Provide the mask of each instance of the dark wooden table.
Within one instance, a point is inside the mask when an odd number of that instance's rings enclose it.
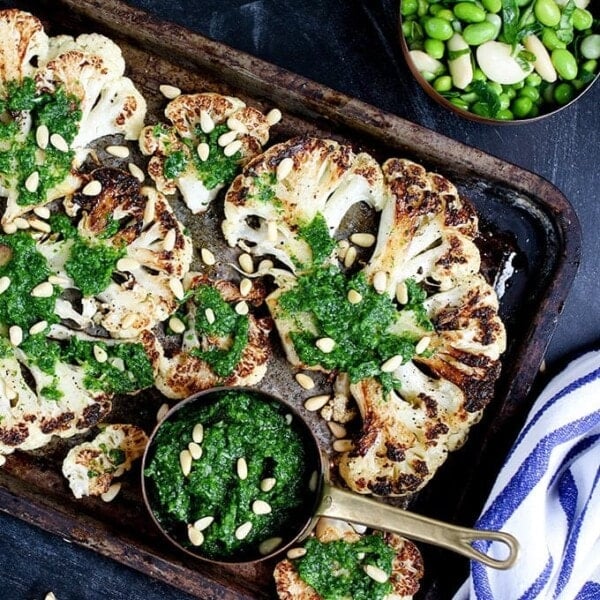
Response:
[[[428,98],[412,79],[397,45],[397,0],[130,0],[130,4],[190,28],[216,40],[254,55],[340,91],[526,168],[548,179],[566,195],[577,211],[583,230],[583,251],[581,267],[547,350],[547,377],[563,366],[568,360],[586,350],[598,346],[600,332],[600,84],[588,91],[579,102],[551,118],[532,124],[495,127],[473,123],[445,111]],[[75,546],[0,512],[0,599],[5,600],[40,600],[51,589],[59,600],[117,599],[140,600],[186,599],[186,595],[92,552]],[[12,3],[1,1],[0,8]]]

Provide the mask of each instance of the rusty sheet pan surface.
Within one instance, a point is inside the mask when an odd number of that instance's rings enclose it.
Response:
[[[180,87],[184,92],[213,91],[239,96],[249,104],[265,110],[278,106],[285,117],[272,131],[270,144],[300,134],[326,135],[368,151],[381,160],[395,155],[412,159],[450,178],[476,207],[490,240],[488,261],[499,265],[510,246],[515,253],[513,271],[501,300],[501,314],[507,326],[509,342],[497,391],[481,423],[472,430],[468,444],[452,455],[425,490],[410,503],[413,510],[468,526],[474,521],[505,455],[529,406],[528,395],[580,261],[580,228],[569,201],[552,184],[528,171],[443,136],[174,25],[160,22],[116,0],[41,0],[12,3],[41,17],[50,34],[97,32],[107,34],[121,46],[128,66],[126,70],[148,101],[147,124],[159,121],[166,102],[157,89],[165,82]],[[144,513],[136,469],[126,477],[122,492],[112,504],[88,498],[76,502],[59,470],[66,448],[79,440],[60,441],[34,453],[14,453],[0,473],[0,509],[204,599],[272,598],[271,564],[231,569],[202,564],[167,547]],[[466,561],[437,550],[422,547],[427,573],[419,597],[434,600],[448,597],[466,573]],[[109,420],[132,419],[150,432],[161,397],[153,390],[117,403]],[[196,245],[225,243],[217,239],[218,210],[210,210],[201,228],[181,205],[177,214],[193,233]],[[302,400],[289,369],[276,365],[260,387],[283,393],[302,410]],[[314,427],[326,431],[323,422],[314,421]]]

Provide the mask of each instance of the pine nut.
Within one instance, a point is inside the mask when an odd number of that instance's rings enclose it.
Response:
[[[36,130],[36,142],[39,148],[43,149],[43,150],[47,148],[49,141],[49,131],[47,125],[41,124]]]
[[[308,375],[304,373],[299,373],[294,376],[297,382],[302,388],[306,390],[312,390],[315,386],[314,380]]]
[[[171,290],[175,296],[178,300],[182,300],[185,295],[182,283],[178,278],[171,278],[169,281],[169,286]]]
[[[344,258],[344,265],[346,268],[350,268],[354,263],[357,257],[357,251],[355,247],[354,246],[350,246],[346,252]]]
[[[293,169],[294,165],[293,159],[289,157],[286,157],[281,160],[277,166],[276,171],[276,177],[278,181],[282,181],[290,174]]]
[[[359,534],[364,534],[367,530],[367,526],[362,524],[355,523],[351,523],[352,528]]]
[[[265,492],[269,492],[270,491],[275,487],[276,483],[276,479],[272,477],[261,479],[260,486],[261,491]]]
[[[144,224],[147,224],[153,222],[155,218],[155,200],[151,197],[147,197],[146,204],[144,208],[143,220]]]
[[[36,323],[32,326],[30,327],[29,332],[31,335],[35,335],[43,332],[48,326],[47,320],[43,320]]]
[[[293,560],[301,557],[305,555],[306,555],[306,549],[302,547],[296,547],[288,550],[286,555],[288,559]]]
[[[385,361],[381,366],[381,371],[385,373],[389,373],[393,372],[400,367],[403,361],[403,357],[400,355],[394,355]]]
[[[375,235],[368,233],[355,233],[350,236],[350,241],[354,244],[360,247],[367,248],[373,246],[376,240]]]
[[[170,329],[176,334],[180,334],[184,332],[186,328],[185,323],[179,318],[173,315],[169,320],[168,324]]]
[[[137,320],[136,314],[131,312],[126,314],[123,318],[121,322],[121,327],[124,329],[128,329],[132,327],[133,327]]]
[[[248,468],[246,460],[243,456],[237,459],[236,467],[236,471],[238,476],[241,480],[245,480],[248,475]]]
[[[17,217],[14,221],[15,226],[19,229],[25,230],[30,228],[29,222],[24,218],[22,217]]]
[[[108,359],[108,355],[105,349],[100,346],[94,344],[93,349],[93,353],[96,360],[100,363],[105,363]]]
[[[219,136],[217,141],[218,145],[222,147],[226,147],[236,139],[237,135],[237,131],[231,131],[231,130]]]
[[[354,446],[350,439],[338,439],[333,442],[333,449],[338,452],[348,452],[353,450]]]
[[[349,241],[345,240],[340,240],[338,243],[338,252],[337,252],[339,260],[342,261],[344,260],[347,252],[350,247]]]
[[[216,263],[216,259],[214,253],[208,249],[206,248],[202,248],[201,251],[201,258],[204,263],[208,266],[212,266]]]
[[[274,550],[280,546],[283,540],[281,537],[273,537],[265,540],[259,544],[259,551],[262,556],[270,555]]]
[[[346,438],[347,434],[346,428],[342,425],[334,421],[328,421],[327,425],[335,438],[340,439]]]
[[[255,500],[252,505],[252,510],[254,514],[259,515],[265,515],[270,513],[272,509],[270,505],[266,502],[262,500]]]
[[[240,283],[240,293],[242,297],[246,297],[251,292],[253,285],[251,280],[247,278],[243,278]]]
[[[109,364],[120,371],[123,372],[125,371],[125,365],[123,359],[119,357],[110,357],[108,361]]]
[[[372,579],[379,583],[384,583],[388,581],[389,575],[384,571],[380,568],[374,565],[370,564],[365,564],[363,568],[366,574]]]
[[[36,214],[39,218],[44,219],[48,219],[50,216],[50,210],[45,206],[38,206],[33,209],[34,214]]]
[[[317,489],[319,480],[319,475],[317,471],[313,471],[310,478],[308,486],[310,491],[314,493]]]
[[[35,193],[39,186],[40,180],[40,176],[38,171],[33,171],[27,178],[24,183],[26,190],[31,193]]]
[[[244,272],[250,274],[254,272],[254,264],[251,256],[247,253],[242,253],[239,257],[238,261],[240,266]]]
[[[421,354],[426,351],[432,339],[428,336],[423,336],[419,341],[415,347],[415,353],[417,354]]]
[[[214,517],[212,516],[207,516],[199,519],[194,522],[193,527],[199,531],[203,531],[209,527],[214,521]]]
[[[176,229],[170,229],[167,233],[163,241],[163,249],[168,252],[170,252],[174,249],[176,241]]]
[[[17,325],[14,325],[9,328],[9,338],[12,345],[16,347],[20,345],[23,339],[23,331],[21,327]]]
[[[116,482],[111,485],[108,490],[101,495],[101,499],[105,502],[110,502],[115,499],[119,492],[121,488],[121,482]]]
[[[5,233],[10,235],[14,234],[17,230],[17,226],[16,225],[13,220],[13,222],[7,223],[3,225],[3,229]]]
[[[215,123],[209,113],[205,110],[201,110],[200,115],[200,124],[202,132],[207,133],[207,134],[213,131],[215,127]]]
[[[203,142],[197,145],[197,153],[199,157],[203,162],[207,160],[209,158],[210,152],[210,148],[209,144]]]
[[[48,280],[52,285],[63,286],[63,287],[69,284],[69,280],[64,277],[61,277],[57,275],[49,275]]]
[[[188,445],[188,449],[190,453],[190,454],[194,460],[199,460],[202,456],[203,451],[201,446],[198,444],[194,442],[190,442]]]
[[[83,187],[82,192],[83,194],[89,196],[96,196],[100,194],[102,190],[102,185],[100,181],[96,180],[92,180]]]
[[[132,176],[136,178],[142,184],[145,180],[145,175],[141,168],[139,167],[134,163],[130,162],[128,165],[128,169]]]
[[[230,129],[235,131],[241,134],[248,134],[248,129],[244,123],[235,117],[232,116],[227,119],[227,125]]]
[[[266,116],[266,119],[269,125],[272,126],[276,124],[281,120],[282,116],[281,112],[278,108],[274,108],[268,112]]]
[[[223,152],[226,157],[231,157],[241,150],[243,144],[241,140],[234,140],[224,148]]]
[[[55,594],[51,591],[45,595],[44,600],[56,600],[56,598]]]
[[[241,301],[236,304],[234,309],[237,314],[243,316],[248,314],[249,312],[249,307],[246,301]]]
[[[65,139],[61,135],[57,133],[51,134],[49,139],[51,144],[58,150],[62,152],[69,152],[69,146]]]
[[[179,457],[180,466],[182,471],[183,475],[187,477],[190,474],[192,465],[192,456],[188,449],[184,449],[186,450],[181,451]]]
[[[206,308],[204,312],[205,314],[206,320],[207,320],[209,324],[213,324],[215,322],[216,318],[214,311],[212,308]]]
[[[52,285],[49,281],[45,281],[34,287],[31,292],[31,296],[41,298],[48,298],[52,296],[54,292],[54,290]]]
[[[289,413],[285,415],[285,420],[287,425],[291,425],[293,418],[292,414]]]
[[[385,292],[387,287],[388,277],[386,272],[382,271],[375,272],[373,279],[373,286],[376,292],[381,293]]]
[[[1,454],[0,455],[0,467],[4,466],[6,462],[6,456]]]
[[[123,145],[110,145],[105,148],[106,152],[118,158],[128,158],[130,153],[129,148]]]
[[[37,231],[40,231],[44,233],[50,233],[51,229],[50,224],[40,219],[34,218],[29,220],[29,224],[31,228]]]
[[[409,299],[408,293],[408,289],[405,281],[402,281],[397,284],[396,291],[396,298],[399,304],[404,305],[408,303]]]
[[[320,338],[315,342],[316,347],[324,353],[328,354],[332,352],[336,348],[336,343],[333,339],[328,337]]]
[[[169,410],[169,404],[167,403],[163,403],[159,408],[156,414],[156,421],[158,422],[162,420]]]
[[[200,444],[202,443],[204,436],[204,428],[202,423],[197,423],[194,427],[192,433],[192,439],[195,443]]]
[[[168,99],[173,99],[177,97],[181,94],[181,89],[175,86],[168,84],[163,84],[159,86],[159,90],[164,97]]]
[[[262,273],[264,271],[268,271],[274,267],[274,262],[269,259],[264,259],[259,263],[258,267],[258,271]]]
[[[4,293],[7,290],[11,283],[11,279],[7,276],[4,276],[0,277],[0,294]]]
[[[361,294],[357,291],[353,289],[349,289],[347,296],[348,301],[352,304],[357,304],[361,302],[363,298]]]
[[[320,395],[313,396],[307,399],[304,404],[305,409],[311,412],[315,412],[319,410],[328,403],[331,397],[332,396],[324,394]]]
[[[242,540],[246,538],[250,532],[252,528],[252,524],[250,521],[246,521],[246,522],[239,526],[235,531],[234,535],[238,540]]]
[[[124,272],[132,272],[141,266],[135,259],[128,257],[123,257],[118,260],[116,264],[117,270]]]
[[[204,536],[202,532],[198,529],[192,525],[188,525],[188,538],[190,542],[191,542],[193,546],[199,546],[203,544],[204,540]]]

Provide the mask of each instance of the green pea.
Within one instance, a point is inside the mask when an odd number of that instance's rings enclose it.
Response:
[[[484,10],[472,2],[459,2],[454,5],[453,11],[455,16],[463,22],[472,23],[479,23],[484,21],[486,14]]]
[[[540,75],[534,72],[525,77],[525,81],[526,85],[532,86],[535,87],[539,87],[542,81],[542,79]]]
[[[570,51],[566,49],[554,49],[551,54],[551,59],[552,63],[560,77],[565,80],[573,80],[577,75],[578,68],[576,59]]]
[[[493,39],[496,33],[496,29],[494,25],[486,20],[480,23],[471,24],[465,27],[463,34],[463,38],[468,45],[477,46]]]
[[[424,25],[425,31],[430,38],[443,41],[448,40],[455,33],[451,25],[447,20],[437,17],[432,17],[425,20]]]
[[[572,22],[574,29],[579,31],[583,31],[592,27],[593,21],[593,17],[591,13],[587,10],[578,7],[574,9],[572,16]]]
[[[572,85],[566,82],[562,82],[555,87],[553,95],[555,101],[560,105],[565,105],[573,99],[575,95],[575,91]]]
[[[504,94],[511,99],[511,100],[515,98],[517,94],[517,91],[514,89],[510,87],[507,87],[504,92]]]
[[[495,118],[501,120],[511,120],[515,119],[513,114],[510,110],[506,109],[500,109],[496,114]]]
[[[519,95],[524,96],[530,98],[534,102],[538,101],[540,97],[540,93],[539,93],[538,89],[532,86],[526,85],[521,90]]]
[[[566,48],[566,43],[562,41],[557,37],[556,33],[553,29],[549,28],[544,28],[541,39],[543,44],[547,49],[551,51],[555,49],[562,49]]]
[[[553,27],[559,24],[561,17],[561,13],[560,9],[554,0],[536,0],[534,6],[534,13],[538,21],[543,25],[549,27]]]
[[[499,95],[500,105],[500,110],[504,110],[508,109],[510,105],[511,99],[508,94],[504,93],[503,93]]]
[[[585,37],[582,41],[580,46],[580,50],[583,57],[587,59],[600,59],[600,34],[592,34]]]
[[[503,93],[503,88],[501,84],[496,82],[491,81],[493,82],[489,82],[488,87],[497,94],[499,95]]]
[[[442,41],[431,38],[427,38],[424,42],[424,50],[427,54],[433,58],[437,59],[441,59],[444,55],[445,50],[445,46]]]
[[[434,80],[433,85],[434,89],[439,92],[446,92],[452,90],[452,80],[451,76],[447,75],[443,75],[438,77]]]
[[[511,85],[512,88],[516,90],[519,90],[523,88],[525,84],[524,80],[521,81]]]
[[[581,70],[586,72],[587,73],[592,73],[592,74],[596,72],[598,65],[598,64],[597,60],[587,60],[580,66]]]
[[[530,98],[518,96],[512,103],[512,111],[516,118],[524,118],[528,116],[533,107],[533,103]]]
[[[539,108],[535,103],[532,107],[532,108],[528,115],[528,118],[533,118],[539,116],[540,112]]]
[[[404,16],[408,16],[416,14],[418,10],[419,5],[418,0],[402,0],[401,5],[401,14]]]
[[[502,7],[502,0],[482,0],[482,4],[487,11],[494,14],[499,13]]]
[[[489,108],[487,104],[480,102],[476,102],[470,108],[471,112],[472,112],[480,116],[487,117],[489,116]]]

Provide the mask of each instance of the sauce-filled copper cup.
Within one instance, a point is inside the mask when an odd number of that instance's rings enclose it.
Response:
[[[217,388],[199,393],[179,403],[168,412],[152,433],[142,463],[142,490],[145,503],[155,523],[169,540],[184,552],[205,560],[221,563],[248,563],[266,559],[284,551],[306,537],[322,515],[402,535],[408,538],[444,547],[495,568],[506,569],[513,565],[518,555],[518,542],[510,535],[502,532],[474,530],[436,521],[333,486],[328,482],[328,466],[316,439],[307,423],[288,405],[267,393],[248,388]],[[506,557],[498,559],[476,549],[472,544],[477,540],[501,542],[507,549]]]

